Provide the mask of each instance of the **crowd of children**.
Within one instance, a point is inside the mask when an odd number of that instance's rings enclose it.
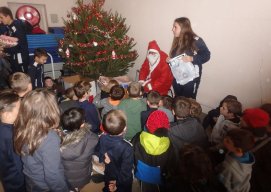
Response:
[[[271,104],[267,103],[257,108],[250,108],[243,110],[241,102],[233,95],[226,96],[217,108],[210,111],[204,119],[201,118],[202,110],[200,104],[194,99],[178,96],[174,98],[168,95],[162,95],[155,90],[155,84],[150,85],[150,76],[154,82],[154,66],[150,68],[151,74],[146,74],[143,79],[148,88],[143,88],[140,82],[131,82],[127,89],[123,87],[115,80],[110,80],[97,96],[90,95],[91,89],[91,83],[84,81],[76,82],[74,86],[66,90],[64,98],[59,94],[51,77],[44,77],[43,64],[45,64],[48,56],[46,50],[39,48],[35,50],[33,64],[29,63],[26,35],[21,26],[13,17],[11,11],[6,7],[0,7],[0,16],[3,23],[8,28],[2,33],[19,38],[18,46],[4,49],[9,54],[12,74],[9,79],[9,88],[0,91],[0,179],[6,192],[38,192],[42,191],[63,192],[78,192],[93,179],[93,163],[99,163],[104,166],[103,177],[104,186],[103,191],[131,192],[134,179],[138,180],[141,192],[172,191],[195,192],[221,192],[225,191],[234,192],[271,192],[271,186],[269,178],[271,174]],[[171,51],[170,57],[174,57],[187,48],[182,46],[182,39],[190,37],[187,54],[182,58],[199,66],[199,77],[184,85],[179,85],[174,77],[173,85],[176,95],[184,95],[196,98],[197,90],[200,80],[202,65],[210,59],[210,53],[203,40],[195,35],[187,18],[179,18],[174,21],[174,39]],[[151,58],[161,51],[155,42],[151,42],[157,49],[149,51],[149,62],[157,66],[159,62],[150,62]],[[95,162],[93,157],[98,157],[99,162]],[[171,85],[172,77],[167,80]],[[180,36],[181,31],[187,32]],[[157,79],[161,78],[157,72]]]
[[[162,95],[158,92],[150,89],[144,94],[144,89],[139,82],[131,82],[126,90],[115,80],[110,80],[95,97],[90,95],[91,83],[84,81],[79,81],[72,87],[66,90],[63,98],[56,88],[54,81],[51,77],[44,77],[43,63],[45,64],[48,56],[46,50],[38,48],[34,52],[34,63],[29,64],[27,51],[22,45],[27,46],[26,37],[20,26],[13,18],[11,11],[7,8],[1,6],[0,15],[8,26],[6,33],[18,37],[20,46],[4,50],[11,54],[12,74],[9,79],[9,88],[0,91],[0,178],[5,191],[20,192],[29,191],[33,192],[46,191],[62,192],[69,191],[79,191],[93,179],[93,163],[99,163],[105,167],[103,171],[104,191],[130,192],[132,188],[134,178],[139,180],[141,192],[171,191],[202,192],[228,191],[233,192],[248,192],[271,191],[271,185],[269,179],[271,172],[271,136],[271,104],[267,103],[257,108],[251,108],[243,110],[241,102],[233,95],[226,96],[217,108],[210,111],[204,119],[201,118],[202,110],[200,105],[195,99],[178,96],[174,98],[168,95]],[[180,18],[175,20],[175,24],[185,22],[188,18]],[[99,158],[99,162],[92,161],[94,156]],[[180,87],[176,88],[173,83],[177,96]],[[208,47],[205,52],[209,59]],[[173,57],[174,49],[170,51]],[[195,98],[196,93],[191,97]]]
[[[271,172],[269,160],[271,160],[270,149],[271,145],[270,132],[271,122],[270,118],[271,104],[266,104],[258,108],[242,109],[242,105],[235,96],[228,96],[222,100],[218,108],[208,113],[203,121],[201,117],[202,111],[200,104],[196,100],[179,96],[173,98],[167,95],[163,96],[154,90],[145,94],[139,82],[132,82],[126,90],[116,82],[111,83],[105,95],[97,94],[94,100],[90,100],[91,84],[85,81],[79,81],[72,87],[66,90],[64,100],[58,102],[56,93],[49,88],[37,89],[32,90],[33,84],[30,76],[20,71],[11,75],[9,83],[11,88],[0,91],[0,144],[1,178],[5,191],[79,191],[92,180],[93,172],[93,156],[98,157],[100,165],[105,165],[102,179],[104,183],[103,191],[132,191],[134,177],[139,181],[141,191],[197,191],[201,192],[214,191],[271,191],[271,187],[268,177]]]

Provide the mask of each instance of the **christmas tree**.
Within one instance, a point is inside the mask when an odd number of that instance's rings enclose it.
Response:
[[[111,11],[107,12],[103,10],[104,0],[92,0],[92,3],[84,4],[82,0],[78,0],[75,7],[67,14],[68,19],[64,21],[65,27],[64,31],[65,31],[63,39],[59,41],[59,53],[64,59],[65,63],[65,67],[81,75],[96,79],[101,75],[111,77],[123,75],[127,74],[129,68],[134,65],[133,60],[134,62],[138,55],[136,51],[131,49],[135,46],[134,39],[126,35],[129,29],[125,24],[125,19],[121,17],[118,13],[112,14]]]

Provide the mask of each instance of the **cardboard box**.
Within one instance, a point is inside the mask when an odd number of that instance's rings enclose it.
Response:
[[[75,75],[71,76],[64,76],[62,77],[64,84],[64,86],[65,90],[73,86],[74,84],[82,79],[80,75]]]
[[[91,86],[91,95],[96,96],[97,92],[97,88],[96,81],[93,81],[92,79],[80,76],[81,75],[75,75],[71,76],[64,76],[62,77],[63,81],[64,87],[65,90],[73,86],[74,86],[74,84],[82,80],[89,82],[90,82]]]

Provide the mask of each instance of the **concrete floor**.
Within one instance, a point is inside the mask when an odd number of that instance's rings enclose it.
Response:
[[[82,192],[94,192],[92,191],[98,192],[102,192],[102,188],[104,187],[104,183],[103,182],[101,183],[95,183],[91,182],[85,186],[81,191]],[[140,188],[139,184],[137,180],[134,180],[133,185],[132,192],[140,192]]]
[[[103,182],[99,183],[95,183],[91,182],[85,186],[81,191],[82,192],[102,192],[102,187],[103,189],[104,184]],[[132,192],[138,192],[140,191],[140,187],[137,181],[135,180],[134,179],[133,188]],[[2,186],[2,184],[0,181],[0,192],[4,192],[4,190]]]

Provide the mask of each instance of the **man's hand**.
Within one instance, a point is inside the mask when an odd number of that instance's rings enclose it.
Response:
[[[105,158],[104,162],[107,164],[109,164],[111,161],[107,153],[105,153]]]
[[[117,190],[116,184],[116,180],[113,180],[109,182],[109,191],[112,192],[113,192]]]

